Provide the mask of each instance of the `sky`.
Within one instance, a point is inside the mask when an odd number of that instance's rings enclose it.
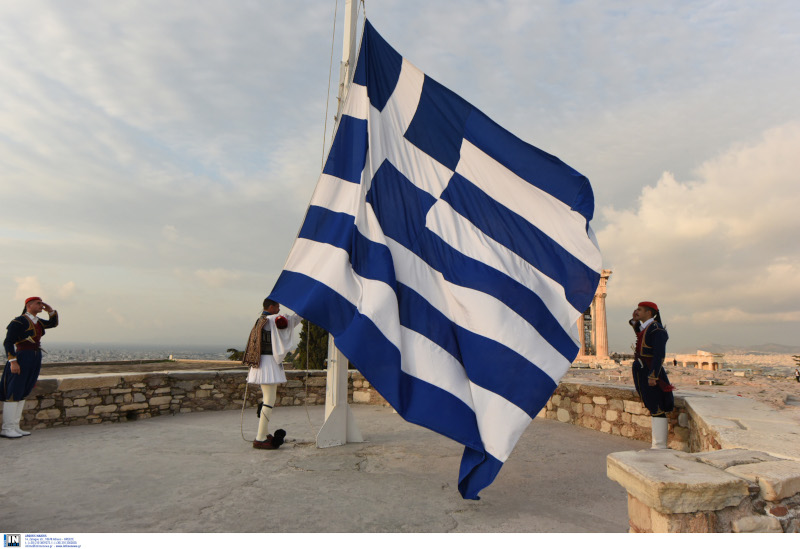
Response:
[[[344,0],[335,1],[177,0],[59,1],[14,0],[0,4],[0,311],[10,320],[21,312],[25,297],[37,294],[59,311],[62,325],[47,334],[45,343],[198,344],[243,347],[260,305],[275,283],[301,224],[330,141],[342,44]],[[691,350],[712,343],[737,345],[800,344],[800,5],[795,1],[564,1],[368,0],[367,16],[384,38],[422,71],[453,90],[517,136],[558,157],[590,179],[596,198],[593,226],[608,270],[607,318],[611,351],[628,351],[633,337],[627,321],[639,300],[656,301],[671,335],[668,351]]]

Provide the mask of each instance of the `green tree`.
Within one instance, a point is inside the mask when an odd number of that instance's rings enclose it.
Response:
[[[327,357],[327,353],[328,333],[322,328],[311,323],[303,319],[299,342],[293,357],[293,364],[295,369],[306,369],[306,364],[308,364],[308,369],[322,369],[325,367],[324,362]]]
[[[230,353],[228,357],[228,360],[235,361],[240,361],[243,359],[244,351],[240,351],[234,348],[229,348],[226,352]]]

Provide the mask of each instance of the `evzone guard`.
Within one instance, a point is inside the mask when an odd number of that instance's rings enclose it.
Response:
[[[646,301],[639,303],[630,322],[636,334],[632,372],[635,387],[644,405],[651,414],[652,436],[651,449],[667,449],[668,419],[665,415],[674,409],[674,386],[670,384],[664,365],[668,335],[662,324],[659,309],[655,303]]]
[[[292,347],[293,331],[303,318],[295,314],[280,315],[280,305],[273,300],[265,299],[263,303],[263,310],[251,331],[242,362],[250,368],[247,379],[247,383],[260,385],[263,400],[258,406],[259,423],[256,437],[253,443],[253,448],[270,450],[277,449],[283,444],[286,434],[285,429],[277,429],[274,434],[269,434],[269,422],[277,394],[277,384],[287,381],[282,365],[283,358]]]
[[[25,302],[23,314],[15,318],[9,323],[4,344],[7,360],[0,381],[0,401],[3,401],[3,417],[0,437],[15,439],[32,434],[19,428],[25,404],[25,399],[32,391],[38,379],[42,362],[41,339],[47,329],[58,327],[58,316],[56,311],[38,297],[29,297]],[[50,315],[47,320],[37,317],[44,310]]]

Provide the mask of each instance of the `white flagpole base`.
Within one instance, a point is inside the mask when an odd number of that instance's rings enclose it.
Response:
[[[356,424],[354,416],[347,401],[348,391],[348,360],[335,345],[333,337],[329,335],[328,348],[328,369],[326,391],[325,421],[317,436],[316,448],[325,448],[344,445],[349,442],[363,442],[364,440]]]
[[[349,405],[335,407],[324,423],[317,436],[316,444],[317,448],[326,448],[343,445],[349,443],[363,442],[364,440],[357,426],[351,409]]]

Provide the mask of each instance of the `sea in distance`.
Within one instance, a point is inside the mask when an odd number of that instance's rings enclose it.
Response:
[[[155,345],[145,346],[101,344],[86,344],[75,343],[65,344],[43,345],[43,363],[96,363],[120,361],[169,359],[170,355],[174,359],[213,360],[227,360],[228,354],[224,345]]]

